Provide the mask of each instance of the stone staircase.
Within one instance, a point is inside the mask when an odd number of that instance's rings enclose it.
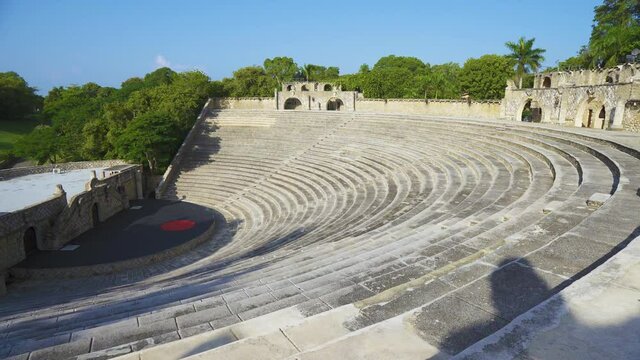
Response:
[[[640,154],[632,148],[578,133],[520,124],[432,118],[410,115],[319,112],[234,110],[213,112],[196,127],[197,133],[179,165],[179,172],[162,197],[169,199],[182,199],[216,209],[221,214],[214,238],[191,252],[164,262],[109,276],[43,282],[31,281],[14,285],[0,302],[0,357],[39,359],[102,359],[120,356],[124,359],[233,358],[418,358],[454,356],[577,280],[623,247],[638,233]],[[587,200],[594,194],[612,195],[601,207],[587,206]]]

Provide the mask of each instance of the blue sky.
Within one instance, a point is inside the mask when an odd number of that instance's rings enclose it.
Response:
[[[381,57],[389,54],[414,56],[432,64],[452,61],[462,63],[468,58],[490,53],[506,53],[504,43],[522,36],[535,37],[537,46],[547,49],[545,65],[550,66],[576,53],[580,46],[588,42],[594,8],[601,0],[440,0],[405,1],[345,0],[333,1],[237,0],[233,1],[63,0],[0,0],[0,71],[16,71],[43,94],[55,86],[95,82],[105,86],[117,86],[127,78],[144,75],[161,65],[168,65],[177,71],[198,68],[214,79],[229,77],[236,68],[262,63],[266,57],[291,56],[300,64],[309,63],[339,67],[342,73],[355,72],[363,62],[372,65]]]

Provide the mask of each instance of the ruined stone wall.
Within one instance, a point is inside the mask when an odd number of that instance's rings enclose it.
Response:
[[[462,100],[431,100],[401,99],[365,99],[356,100],[356,112],[389,113],[421,114],[425,115],[459,117],[491,119],[496,119],[500,117],[500,101],[473,101],[469,102]]]
[[[5,270],[21,261],[25,258],[25,252],[23,240],[24,233],[31,227],[34,228],[39,247],[44,241],[49,236],[57,215],[60,214],[67,205],[66,194],[62,193],[53,196],[42,202],[12,213],[5,214],[0,217],[0,282],[4,285],[3,276]]]
[[[634,132],[640,132],[640,102],[628,102],[626,108],[623,121],[623,129]]]
[[[97,207],[98,220],[102,222],[119,212],[129,208],[129,200],[138,198],[136,172],[142,173],[142,166],[136,165],[118,174],[102,179],[95,178],[88,182],[85,191],[70,198],[68,204],[57,217],[53,229],[53,236],[42,244],[43,249],[58,249],[77,236],[94,227],[93,220],[93,213],[94,203]]]
[[[566,71],[547,73],[536,75],[533,89],[516,89],[512,83],[506,89],[501,111],[501,117],[509,120],[522,121],[522,113],[526,105],[542,113],[538,120],[545,123],[554,123],[566,126],[587,127],[602,129],[638,131],[637,119],[637,111],[633,109],[640,101],[640,64],[626,64],[614,68],[594,70]]]
[[[326,110],[326,104],[330,99],[339,98],[344,102],[341,111],[350,111],[378,113],[400,113],[442,116],[496,119],[500,117],[500,101],[475,101],[469,102],[462,100],[432,100],[402,99],[375,99],[357,98],[357,92],[345,92],[337,91],[333,92],[315,91],[292,91],[286,92],[278,92],[278,108],[283,110],[285,101],[289,98],[294,97],[300,99],[303,110]],[[276,99],[258,98],[212,98],[208,108],[212,110],[228,109],[276,110]]]
[[[217,110],[220,109],[244,109],[267,110],[276,110],[276,100],[273,98],[264,98],[256,97],[254,98],[211,98],[208,105],[208,108]]]
[[[142,167],[138,165],[131,165],[117,174],[101,179],[94,178],[87,183],[85,191],[74,196],[68,201],[65,192],[58,191],[49,199],[18,211],[0,215],[0,284],[0,295],[4,284],[4,275],[7,269],[25,259],[24,238],[26,232],[30,227],[35,230],[38,250],[49,250],[58,249],[71,240],[94,226],[93,221],[92,209],[97,205],[99,221],[104,221],[120,211],[129,207],[129,200],[141,197],[139,184],[142,180]],[[38,173],[38,169],[22,169],[24,174],[33,174]],[[75,170],[81,168],[79,162],[71,165]],[[86,167],[94,167],[97,163],[87,162]]]

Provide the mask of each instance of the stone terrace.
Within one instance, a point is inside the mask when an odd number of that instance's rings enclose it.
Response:
[[[284,358],[317,359],[344,357],[419,358],[455,356],[559,293],[630,243],[639,232],[640,141],[625,133],[572,130],[513,123],[432,118],[414,115],[235,110],[213,112],[201,122],[163,198],[182,199],[216,209],[221,215],[213,239],[188,253],[161,263],[110,276],[41,282],[35,280],[14,284],[0,303],[0,356],[35,359],[95,358],[150,359]]]

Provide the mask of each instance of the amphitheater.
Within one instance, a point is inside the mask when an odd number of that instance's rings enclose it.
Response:
[[[638,358],[640,278],[640,220],[640,142],[637,134],[504,121],[387,113],[206,109],[180,150],[157,196],[167,200],[184,200],[216,210],[216,231],[207,242],[177,257],[115,274],[79,278],[33,279],[14,284],[0,301],[0,356],[21,359],[194,359],[475,358],[585,358],[584,353],[611,358]]]

